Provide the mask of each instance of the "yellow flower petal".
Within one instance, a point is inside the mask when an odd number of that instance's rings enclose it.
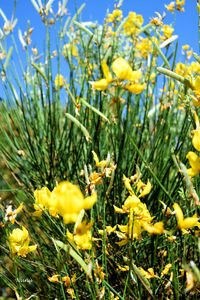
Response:
[[[198,175],[200,172],[200,159],[197,154],[191,151],[186,155],[186,157],[189,161],[191,168],[192,169],[187,169],[188,175],[192,177]]]
[[[110,71],[109,72],[109,68],[105,61],[102,61],[102,69],[107,82],[110,83],[113,81],[112,75]]]
[[[109,84],[109,82],[105,79],[101,79],[97,81],[89,81],[89,82],[92,86],[93,89],[99,90],[103,90],[107,89],[107,88]]]
[[[196,130],[194,130],[193,133],[192,143],[194,147],[197,151],[200,151],[200,129]]]
[[[149,180],[148,181],[144,188],[140,194],[139,196],[140,198],[145,196],[150,193],[151,189],[151,184]]]
[[[133,76],[132,71],[133,73],[132,69],[126,60],[121,57],[119,58],[117,58],[112,64],[112,69],[115,74],[119,79],[124,80],[130,80]]]
[[[138,94],[142,93],[146,86],[146,84],[131,84],[133,85],[126,86],[125,89],[131,92],[131,93]]]

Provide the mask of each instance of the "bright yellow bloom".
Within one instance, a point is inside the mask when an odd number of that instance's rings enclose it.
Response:
[[[163,222],[158,222],[152,225],[146,222],[145,222],[143,226],[146,231],[151,234],[163,234],[164,232],[164,226]]]
[[[188,50],[189,48],[189,46],[190,45],[186,44],[182,46],[183,51],[184,50]]]
[[[151,40],[150,40],[147,38],[140,38],[141,40],[140,42],[136,43],[136,48],[139,52],[137,53],[140,54],[143,58],[147,59],[150,53],[152,53],[153,49]],[[152,24],[152,21],[151,22]]]
[[[137,71],[133,71],[129,64],[128,63],[124,58],[120,57],[119,56],[112,64],[112,69],[115,74],[119,79],[124,80],[135,81],[135,80],[140,78],[141,77],[141,73]]]
[[[93,157],[95,161],[96,165],[96,167],[105,167],[107,164],[107,160],[105,160],[99,161],[97,154],[93,151],[92,150]]]
[[[57,283],[58,282],[59,283],[60,282],[59,279],[60,275],[56,274],[57,275],[54,275],[50,277],[48,277],[48,280],[53,283]]]
[[[108,226],[105,227],[105,230],[108,235],[109,235],[114,232],[115,232],[117,226],[115,225],[114,227]],[[103,235],[103,230],[98,230],[99,234],[102,235]]]
[[[145,184],[139,180],[137,190],[138,188],[138,192],[141,188],[142,189],[141,194],[140,192],[139,198],[143,197],[150,193],[152,185],[151,187],[151,184],[149,180],[148,180],[147,184]],[[140,184],[142,186],[139,186],[139,182]]]
[[[30,252],[35,251],[37,247],[37,245],[28,246],[30,241],[28,232],[25,227],[22,226],[22,230],[18,228],[14,229],[10,235],[9,237],[12,251],[13,253],[18,255],[19,256],[26,257],[26,255]]]
[[[175,2],[173,1],[174,2],[170,2],[169,5],[165,5],[165,8],[172,13],[174,13],[175,7]]]
[[[195,111],[192,111],[194,115],[196,126],[196,130],[193,130],[192,133],[193,134],[192,143],[194,147],[197,151],[200,151],[200,128],[199,119]]]
[[[141,272],[143,276],[147,279],[156,278],[158,278],[158,276],[154,274],[154,272],[153,268],[148,268],[148,269],[146,272],[142,267],[138,267],[138,268]]]
[[[178,226],[179,229],[183,230],[192,228],[196,226],[200,228],[200,223],[198,221],[197,214],[195,214],[191,217],[188,217],[184,219],[183,213],[181,207],[176,203],[175,202],[173,206],[176,213],[177,222]]]
[[[163,25],[161,31],[162,29],[163,35],[164,33],[164,38],[168,38],[167,39],[173,36],[172,35],[172,34],[174,30],[171,26],[167,25]]]
[[[41,211],[47,209],[49,200],[50,200],[51,194],[51,193],[47,187],[44,187],[40,190],[36,190],[34,193],[34,197],[37,204],[34,204],[34,208],[36,211],[32,214],[35,216],[41,216],[43,211]]]
[[[146,84],[134,84],[127,86],[124,88],[134,94],[138,94],[142,93],[146,86]]]
[[[99,90],[103,90],[107,89],[107,88],[109,84],[106,79],[101,79],[97,81],[89,81],[89,82],[92,86],[93,89]]]
[[[105,77],[107,82],[108,82],[108,84],[112,82],[113,80],[111,72],[110,73],[109,68],[105,61],[102,61],[102,67],[103,73]]]
[[[55,87],[58,88],[62,88],[64,85],[65,84],[63,76],[61,74],[57,74],[55,80]]]
[[[111,71],[110,73],[109,68],[104,60],[103,62],[102,60],[102,68],[104,76],[106,77],[97,81],[89,81],[89,82],[92,86],[93,89],[99,90],[103,90],[107,89],[108,85],[113,81]]]
[[[107,21],[108,23],[116,21],[119,22],[122,18],[122,11],[118,9],[114,9],[116,10],[113,10],[112,14],[110,14],[108,15],[108,19]]]
[[[90,250],[92,247],[92,235],[90,230],[93,224],[93,221],[88,223],[87,225],[85,221],[82,222],[82,223],[78,225],[75,229],[75,233],[73,234],[68,231],[67,231],[66,235],[69,240],[78,248],[81,249],[85,249]]]
[[[135,35],[138,31],[139,30],[137,26],[133,23],[135,22],[137,23],[139,27],[141,27],[143,23],[144,20],[143,19],[142,15],[138,15],[134,12],[129,12],[129,17],[125,24],[124,23],[124,28],[123,26],[125,33],[127,33],[129,35]]]
[[[184,77],[185,79],[189,74],[189,69],[185,64],[181,63],[177,63],[175,70],[175,74],[176,73]]]
[[[185,4],[185,0],[176,0],[176,4],[179,5],[183,6]]]
[[[189,151],[186,156],[186,157],[189,161],[191,168],[186,170],[188,171],[187,172],[190,177],[193,177],[199,174],[200,172],[200,157],[195,153],[191,151]]]
[[[51,194],[51,198],[48,204],[50,209],[56,210],[58,214],[62,216],[64,220],[65,224],[71,223],[75,223],[81,210],[84,209],[86,210],[92,208],[92,207],[95,203],[97,199],[97,197],[96,193],[94,193],[90,196],[84,199],[83,195],[81,191],[78,186],[66,181],[62,181],[64,182],[59,183],[54,189]]]
[[[168,264],[167,264],[161,273],[161,278],[165,275],[167,275],[168,274],[170,269],[172,266],[172,264],[170,263]]]
[[[129,191],[130,195],[125,201],[121,208],[114,206],[115,213],[129,213],[129,219],[127,225],[118,225],[120,232],[116,231],[115,232],[122,241],[116,243],[121,247],[127,243],[129,239],[141,237],[141,233],[145,230],[151,234],[160,234],[164,233],[164,229],[163,222],[159,222],[154,224],[151,223],[154,217],[151,216],[147,208],[146,204],[141,202],[140,200],[135,194],[130,184],[131,180],[137,179],[137,174],[130,179],[123,175],[123,179],[125,186]],[[138,182],[134,182],[137,187],[137,192],[141,191],[139,197],[147,195],[151,190],[151,185],[149,181],[145,185],[140,179]]]
[[[192,72],[200,74],[200,64],[197,62],[191,62],[190,68]]]

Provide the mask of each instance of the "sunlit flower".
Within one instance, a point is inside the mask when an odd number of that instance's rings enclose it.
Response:
[[[164,38],[168,39],[168,38],[172,37],[172,34],[174,30],[171,26],[167,25],[163,25],[161,29],[164,35]]]
[[[58,88],[62,88],[65,84],[63,76],[61,74],[57,74],[55,80],[55,87]]]
[[[95,203],[97,199],[97,197],[96,193],[94,193],[90,196],[84,199],[83,195],[81,191],[78,186],[66,181],[62,181],[64,182],[59,183],[53,190],[51,194],[51,198],[48,204],[50,209],[56,210],[58,214],[62,216],[66,224],[76,222],[79,214],[82,209],[86,210],[92,208],[92,207]]]
[[[198,227],[200,228],[200,222],[199,224],[197,214],[195,214],[191,217],[188,217],[184,219],[183,213],[181,207],[176,203],[175,202],[173,206],[176,213],[177,222],[178,228],[184,231],[186,229],[190,229],[197,226]]]
[[[129,17],[127,21],[126,22],[123,27],[126,34],[130,35],[134,35],[133,36],[137,33],[139,29],[138,28],[135,24],[136,22],[140,28],[141,26],[142,25],[144,21],[142,15],[138,15],[134,12],[129,12]]]
[[[171,2],[167,5],[165,5],[165,8],[172,13],[174,13],[175,7],[175,2],[173,1]]]
[[[35,197],[36,204],[34,204],[34,208],[36,211],[32,214],[35,216],[41,216],[43,211],[43,210],[47,209],[48,205],[51,195],[51,193],[47,187],[44,187],[40,190],[35,190],[34,195],[34,199]]]
[[[196,127],[196,128],[197,129],[192,131],[193,136],[192,139],[192,143],[194,147],[197,151],[200,151],[200,128],[199,119],[195,111],[192,111],[194,115]]]
[[[185,79],[189,74],[189,70],[188,66],[184,65],[186,64],[181,63],[177,63],[176,65],[175,72],[176,73],[184,77]]]
[[[99,161],[99,159],[96,153],[94,152],[96,151],[92,151],[93,157],[95,161],[96,165],[96,167],[105,167],[107,164],[107,160],[105,160]]]
[[[18,228],[17,228],[13,230],[9,237],[10,241],[11,248],[13,253],[18,255],[19,256],[26,257],[26,255],[30,252],[35,251],[37,247],[37,245],[28,246],[30,241],[28,232],[25,227],[22,226],[22,230]]]
[[[186,157],[189,161],[189,163],[191,167],[192,168],[187,169],[187,172],[190,177],[193,177],[199,174],[200,172],[200,157],[195,153],[191,151],[189,151],[186,156]]]
[[[60,282],[59,279],[60,275],[59,274],[55,274],[57,275],[54,275],[50,277],[48,277],[48,280],[53,283],[59,283]]]
[[[148,233],[153,234],[163,234],[164,232],[164,225],[162,221],[160,222],[158,222],[152,225],[146,222],[143,225],[144,228]]]
[[[103,90],[107,89],[108,85],[113,81],[112,76],[112,75],[109,70],[109,68],[104,60],[103,62],[102,60],[102,67],[103,73],[105,77],[106,78],[101,79],[97,81],[89,81],[89,82],[92,86],[93,89],[99,90]]]
[[[138,268],[142,274],[146,279],[157,278],[158,278],[158,276],[154,274],[154,272],[153,268],[148,268],[146,272],[142,267],[138,267]]]
[[[119,22],[122,18],[122,11],[118,9],[114,9],[116,10],[113,10],[112,14],[108,14],[108,18],[107,21],[108,23],[116,21]]]
[[[170,263],[168,264],[167,264],[161,273],[161,278],[169,273],[169,271],[172,266],[172,264]]]
[[[134,84],[126,86],[125,89],[129,91],[134,94],[138,94],[142,93],[146,86],[146,84],[141,84],[137,83],[139,84]]]
[[[105,230],[108,235],[109,235],[114,232],[115,232],[117,226],[115,225],[114,227],[108,226],[105,227]],[[103,230],[98,230],[99,234],[102,235],[103,235]]]
[[[90,250],[92,247],[92,237],[91,230],[90,230],[93,224],[93,222],[89,222],[87,225],[85,221],[84,221],[78,225],[75,229],[75,233],[73,234],[68,231],[66,235],[69,240],[78,248],[81,249],[85,249]]]
[[[112,69],[115,74],[119,79],[124,80],[135,81],[136,79],[140,79],[141,75],[142,75],[140,71],[133,71],[129,64],[128,63],[124,58],[120,57],[119,56],[112,64]]]

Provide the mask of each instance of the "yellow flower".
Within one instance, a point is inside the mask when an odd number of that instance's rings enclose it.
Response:
[[[112,82],[113,80],[111,72],[110,73],[109,68],[105,61],[102,61],[102,67],[103,73],[105,77],[107,82],[108,82],[108,84]]]
[[[152,53],[153,48],[152,47],[152,42],[147,38],[140,38],[141,40],[140,42],[136,43],[136,48],[139,52],[139,55],[141,52],[141,56],[146,59],[147,59],[150,53]],[[151,22],[152,24],[152,21]]]
[[[134,94],[138,94],[142,93],[146,86],[146,84],[134,84],[127,86],[124,88]]]
[[[161,278],[165,275],[167,275],[168,274],[170,269],[172,266],[172,264],[170,263],[168,264],[167,264],[161,273]]]
[[[151,234],[163,234],[164,232],[164,226],[163,222],[158,222],[152,225],[146,222],[145,222],[143,226],[146,231]]]
[[[56,274],[58,275],[54,275],[50,277],[48,277],[48,280],[53,283],[57,283],[58,282],[59,283],[60,282],[59,279],[60,275]]]
[[[183,51],[184,50],[188,50],[189,48],[189,46],[190,45],[186,44],[182,46]]]
[[[114,227],[108,226],[105,227],[106,233],[109,235],[114,232],[115,232],[117,226],[115,225]],[[98,230],[99,234],[102,235],[103,235],[103,230]]]
[[[41,216],[43,211],[41,210],[45,210],[48,206],[48,203],[51,196],[51,193],[47,187],[44,187],[40,190],[36,190],[34,193],[34,197],[37,204],[34,204],[34,208],[36,211],[32,214],[35,216]]]
[[[9,237],[12,251],[13,253],[18,255],[19,256],[26,257],[26,255],[30,252],[35,251],[37,247],[37,245],[29,246],[29,243],[30,241],[28,232],[25,227],[22,226],[22,230],[18,228],[14,229],[10,235]]]
[[[108,15],[108,19],[107,21],[108,23],[116,21],[119,22],[122,18],[122,11],[118,9],[114,9],[116,10],[113,10],[112,14],[110,14]]]
[[[140,188],[143,189],[142,190],[139,196],[139,198],[143,197],[150,193],[152,185],[151,187],[151,184],[149,180],[148,180],[147,184],[143,184],[141,181],[141,180],[137,183],[139,184],[140,182],[142,183],[141,187],[139,187],[138,185],[138,190],[140,190]]]
[[[174,2],[170,2],[169,5],[165,5],[165,8],[172,13],[174,13],[175,6],[175,2],[173,1]]]
[[[189,161],[191,168],[189,169],[187,169],[188,176],[193,177],[199,174],[200,172],[200,157],[195,153],[191,151],[189,151],[186,156],[186,157]]]
[[[64,182],[59,183],[53,190],[51,194],[51,198],[48,204],[49,208],[57,211],[57,213],[63,217],[65,224],[71,223],[75,223],[77,220],[79,214],[82,209],[90,209],[95,203],[97,199],[97,197],[96,193],[94,193],[90,196],[84,199],[83,195],[81,191],[78,186],[66,181],[62,181]]]
[[[130,35],[135,35],[138,31],[139,30],[137,26],[133,23],[136,22],[140,28],[141,26],[142,25],[144,20],[143,19],[142,15],[138,15],[134,12],[129,12],[129,17],[127,21],[126,22],[123,27],[125,32],[126,33]]]
[[[176,73],[184,77],[185,79],[189,74],[189,69],[185,64],[181,63],[177,63],[175,70],[175,74]]]
[[[77,226],[75,230],[75,234],[73,236],[74,241],[78,248],[83,249],[85,249],[90,250],[92,247],[92,237],[91,230],[90,230],[93,224],[93,221],[92,221],[87,224],[86,225],[86,221],[83,221],[82,223]]]
[[[193,134],[192,143],[194,147],[197,151],[200,151],[200,132],[199,119],[195,111],[192,111],[194,115],[196,126],[196,130],[193,130],[192,133]]]
[[[96,165],[96,167],[105,167],[107,164],[107,160],[105,160],[99,161],[97,154],[93,151],[92,150],[93,157],[95,161]]]
[[[118,57],[112,64],[112,69],[115,74],[119,79],[124,80],[131,80],[129,81],[135,80],[135,74],[130,66],[126,60],[121,57]]]
[[[107,89],[107,88],[109,84],[106,79],[101,79],[97,81],[89,81],[89,82],[92,86],[93,89],[99,90],[103,90]]]
[[[138,268],[141,272],[143,276],[147,279],[156,278],[158,278],[158,276],[154,274],[154,272],[153,268],[148,268],[148,269],[146,272],[142,267],[138,267]]]
[[[196,226],[200,228],[200,223],[198,221],[197,214],[195,214],[191,217],[188,217],[184,219],[183,213],[181,208],[180,207],[177,203],[173,203],[175,204],[173,205],[176,215],[178,227],[179,229],[183,230],[192,228]]]
[[[174,30],[171,26],[167,25],[163,25],[161,30],[163,31],[164,37],[164,38],[168,38],[167,39],[173,36],[172,35],[172,34]]]
[[[105,77],[106,78],[101,79],[97,81],[89,81],[89,82],[92,86],[93,89],[99,90],[103,90],[107,89],[108,85],[113,81],[112,76],[112,74],[111,74],[107,65],[105,61],[102,61],[102,67],[103,73]]]
[[[185,4],[185,0],[176,0],[176,4],[179,5],[183,6]]]
[[[63,76],[61,74],[57,74],[55,80],[55,87],[58,88],[58,87],[61,88],[63,87],[65,83],[64,80]]]

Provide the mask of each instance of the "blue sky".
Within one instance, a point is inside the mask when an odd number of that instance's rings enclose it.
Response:
[[[142,14],[144,19],[144,25],[148,23],[151,17],[156,16],[155,12],[159,12],[162,15],[164,11],[168,14],[164,20],[164,24],[172,24],[175,20],[175,29],[174,34],[179,35],[178,61],[181,61],[181,46],[188,43],[195,52],[199,53],[199,47],[198,18],[198,14],[195,0],[186,0],[185,8],[185,12],[176,12],[176,14],[172,14],[165,9],[165,4],[169,4],[170,0],[124,0],[121,8],[123,11],[123,16],[126,17],[130,11],[134,11],[138,14]],[[19,20],[15,29],[16,34],[19,28],[24,32],[27,28],[27,21],[30,20],[30,27],[34,28],[32,36],[32,46],[43,47],[44,43],[44,27],[40,17],[33,6],[30,0],[17,0],[17,3],[15,17]],[[99,24],[103,24],[107,10],[112,11],[114,7],[115,0],[75,0],[69,0],[67,6],[68,11],[71,16],[73,16],[75,12],[75,2],[78,9],[84,2],[86,5],[82,12],[82,21],[98,21]],[[9,6],[8,4],[8,0],[0,0],[0,7],[4,12],[8,19],[11,19],[12,12],[13,8],[14,0],[9,0]],[[59,0],[54,0],[54,11],[57,11],[58,4]],[[4,21],[0,15],[0,28],[2,28]]]

